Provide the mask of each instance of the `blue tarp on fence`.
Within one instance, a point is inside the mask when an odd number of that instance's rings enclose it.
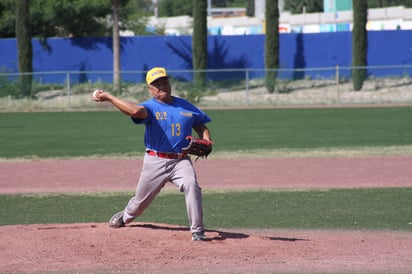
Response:
[[[337,64],[341,67],[351,67],[352,57],[352,32],[326,33],[307,34],[299,33],[280,34],[280,77],[292,79],[308,77],[315,78],[333,78],[335,74],[334,70],[322,70],[322,68],[334,68]],[[113,71],[113,65],[112,40],[110,36],[99,38],[49,38],[44,45],[37,39],[33,39],[33,68],[36,73],[53,71],[66,72],[79,72],[77,81],[98,81],[111,82],[113,76],[109,73],[105,74],[87,73],[93,71]],[[169,71],[173,71],[174,77],[191,81],[192,59],[191,36],[145,36],[143,37],[121,37],[121,71],[143,72],[154,66],[165,66]],[[244,69],[251,69],[250,78],[264,77],[264,51],[265,35],[245,35],[243,36],[208,36],[208,69],[241,69],[230,73],[230,77],[244,79]],[[412,31],[398,30],[396,31],[377,31],[368,33],[368,66],[379,66],[412,65]],[[0,68],[2,72],[18,72],[16,39],[0,39]],[[395,70],[368,70],[369,75],[378,77],[411,74],[411,68]],[[143,82],[143,73],[121,75],[124,81]],[[42,82],[55,81],[61,82],[58,77],[66,77],[63,72],[60,76],[48,76],[42,75]],[[219,73],[209,73],[208,77],[219,81]],[[350,69],[342,70],[343,76],[350,77]],[[223,74],[226,81],[229,74]],[[305,70],[309,68],[318,70]],[[293,69],[303,69],[297,71]]]

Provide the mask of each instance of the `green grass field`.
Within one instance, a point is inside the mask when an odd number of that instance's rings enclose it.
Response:
[[[234,153],[238,157],[254,155],[255,151],[293,151],[299,155],[311,151],[339,151],[358,152],[362,155],[371,151],[384,151],[390,155],[394,152],[386,148],[395,148],[403,155],[411,156],[412,108],[356,108],[237,110],[207,110],[213,121],[210,126],[215,143],[214,154],[223,155]],[[383,189],[311,190],[204,191],[205,220],[209,228],[301,228],[348,229],[412,230],[412,188],[387,188]],[[0,113],[0,159],[35,158],[53,158],[130,156],[143,155],[143,127],[134,125],[129,118],[118,112],[58,112],[54,113]],[[105,222],[116,211],[123,207],[133,193],[100,193],[48,194],[27,195],[0,195],[0,225],[40,223]],[[184,201],[182,194],[167,192],[161,194],[139,220],[145,221],[187,225]]]
[[[314,190],[289,190],[275,191],[271,190],[229,191],[204,191],[204,201],[205,221],[209,228],[270,228],[321,229],[359,229],[382,230],[397,230],[412,231],[412,188],[389,188],[385,189]],[[109,193],[75,194],[64,194],[0,195],[0,225],[21,224],[55,223],[106,222],[114,212],[122,209],[133,193]],[[183,194],[169,191],[162,191],[157,198],[138,220],[142,222],[152,222],[167,223],[186,226],[188,224],[185,207]]]
[[[342,149],[359,150],[370,147],[376,148],[395,147],[411,147],[412,118],[412,107],[402,108],[364,108],[318,109],[212,110],[207,111],[213,120],[210,126],[215,143],[214,154],[225,153],[256,151],[296,150],[300,151],[311,150],[338,150]],[[143,126],[134,125],[129,118],[118,112],[57,112],[55,113],[0,113],[0,158],[10,158],[85,157],[89,156],[138,155],[144,150],[143,139]]]

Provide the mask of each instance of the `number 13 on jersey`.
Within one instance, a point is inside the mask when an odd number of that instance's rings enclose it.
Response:
[[[171,126],[171,130],[172,136],[180,136],[181,134],[181,127],[180,123],[172,123]]]

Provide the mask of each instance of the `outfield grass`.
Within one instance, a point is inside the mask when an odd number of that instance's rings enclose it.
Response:
[[[205,221],[209,229],[228,228],[274,228],[317,229],[346,229],[397,230],[412,231],[412,188],[390,188],[386,189],[365,189],[270,191],[204,191],[204,203]],[[9,195],[0,195],[0,225],[51,223],[105,222],[117,211],[122,209],[133,193],[95,193],[93,194],[57,194]],[[145,212],[137,221],[166,223],[187,226],[187,218],[183,194],[169,191],[162,192]]]
[[[319,150],[361,150],[365,148],[412,147],[410,135],[412,128],[410,120],[412,116],[412,107],[400,108],[363,108],[285,109],[207,110],[213,120],[210,126],[215,143],[214,154],[235,152],[287,150],[296,151]],[[135,126],[129,118],[118,112],[58,112],[54,113],[0,113],[0,158],[29,158],[72,157],[141,155],[144,150],[143,139],[144,126]]]

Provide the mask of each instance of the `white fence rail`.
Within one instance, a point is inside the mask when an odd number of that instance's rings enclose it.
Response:
[[[195,102],[201,107],[215,108],[260,107],[277,107],[346,106],[403,105],[412,106],[412,66],[388,66],[356,68],[367,70],[368,77],[360,91],[354,91],[351,76],[352,67],[314,68],[300,69],[276,70],[277,75],[275,92],[269,93],[265,86],[265,77],[266,71],[261,69],[244,69],[210,70],[202,71],[207,77],[205,89],[196,89],[192,82],[194,70],[171,70],[173,93],[178,96],[185,97]],[[0,73],[0,111],[58,111],[99,110],[112,109],[106,104],[96,104],[91,99],[91,94],[94,89],[101,88],[111,92],[115,92],[112,85],[113,71],[89,71],[85,72],[74,71],[70,72],[49,72],[33,73],[31,96],[24,98],[15,98],[15,94],[18,84],[19,73]],[[138,102],[148,99],[149,95],[144,82],[145,76],[145,71],[128,71],[121,73],[121,89],[115,93],[121,97],[133,102]]]

